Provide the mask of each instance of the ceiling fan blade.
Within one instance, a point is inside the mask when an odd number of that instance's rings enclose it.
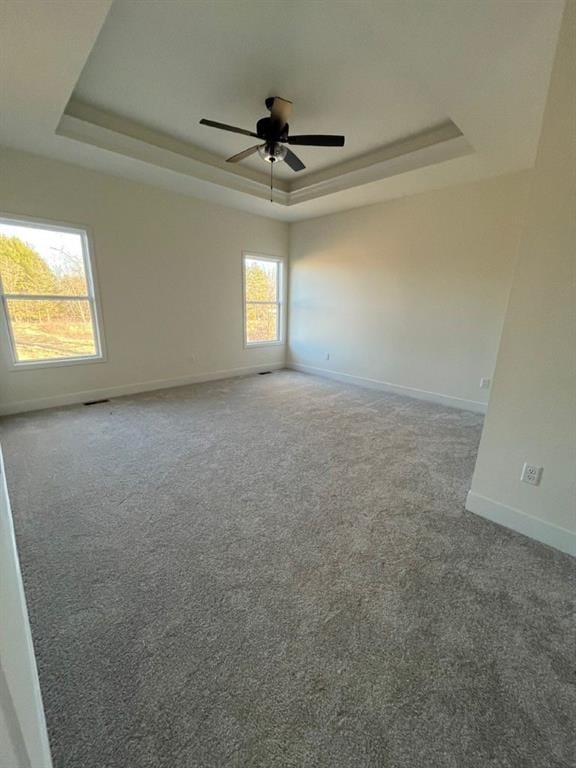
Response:
[[[240,161],[253,154],[256,153],[261,145],[256,145],[245,150],[231,157],[227,158],[226,162],[231,162],[235,163]]]
[[[227,131],[252,137],[259,138],[257,134],[253,132],[243,129],[218,122],[205,119],[200,119],[200,124],[216,128]]]
[[[288,122],[292,109],[292,102],[289,101],[280,97],[272,97],[270,110],[271,112],[271,118],[273,122],[277,122],[283,126]]]
[[[321,146],[335,146],[339,147],[344,146],[345,141],[345,137],[340,135],[299,135],[295,136],[289,136],[287,140],[288,144],[298,145]]]
[[[286,149],[286,154],[283,160],[290,166],[293,171],[299,171],[305,169],[305,166],[295,153],[293,153],[290,149]]]

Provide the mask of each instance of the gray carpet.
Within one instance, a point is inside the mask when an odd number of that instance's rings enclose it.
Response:
[[[56,768],[205,768],[246,766],[264,768],[556,768],[572,766],[575,754],[571,731],[576,713],[573,606],[576,560],[463,511],[481,429],[479,415],[335,383],[287,371],[119,399],[104,405],[71,407],[3,420],[2,437],[25,581]]]

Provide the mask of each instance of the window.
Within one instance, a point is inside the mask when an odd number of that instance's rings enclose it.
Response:
[[[90,262],[87,233],[83,230],[0,217],[0,289],[4,314],[10,339],[13,361],[16,366],[59,364],[102,359],[101,342]]]
[[[244,334],[245,346],[252,346],[276,344],[282,344],[283,328],[283,261],[278,258],[243,254],[244,315]]]

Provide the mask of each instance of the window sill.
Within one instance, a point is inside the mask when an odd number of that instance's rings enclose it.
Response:
[[[12,362],[10,370],[14,372],[24,370],[39,369],[89,364],[106,362],[105,357],[101,355],[82,358],[56,359],[56,360]]]
[[[285,345],[285,341],[274,341],[272,342],[262,342],[244,343],[244,348],[249,349],[267,347],[280,347]]]

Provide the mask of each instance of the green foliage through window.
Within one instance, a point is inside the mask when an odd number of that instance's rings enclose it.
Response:
[[[0,222],[0,273],[4,298],[4,308],[8,320],[17,362],[43,361],[95,356],[99,355],[94,328],[93,298],[89,294],[84,264],[81,234],[40,229],[10,222]]]
[[[244,257],[245,312],[245,331],[247,344],[268,343],[280,341],[280,290],[281,262],[261,259],[254,257]]]

